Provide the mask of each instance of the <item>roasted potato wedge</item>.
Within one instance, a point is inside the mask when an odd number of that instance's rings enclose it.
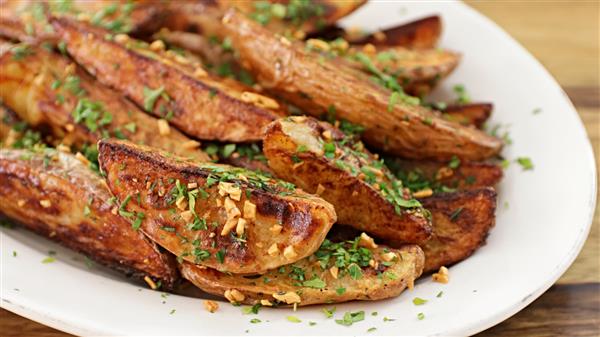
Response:
[[[308,192],[318,194],[335,206],[339,222],[353,227],[379,237],[392,238],[408,243],[418,243],[429,239],[431,228],[425,211],[388,169],[372,154],[365,149],[362,143],[355,141],[330,125],[304,116],[281,119],[270,124],[266,130],[263,146],[270,167],[279,178],[292,182]]]
[[[499,183],[503,176],[503,171],[501,167],[493,163],[483,162],[476,162],[462,161],[455,159],[448,162],[422,161],[410,161],[397,158],[386,158],[385,161],[395,175],[401,179],[405,186],[418,195],[420,190],[422,195],[425,191],[430,190],[434,193],[441,192],[449,192],[459,188],[459,190],[480,188],[490,186],[495,186]]]
[[[356,10],[366,2],[366,0],[350,0],[346,1],[324,0],[319,0],[310,2],[288,1],[274,1],[270,4],[263,2],[262,3],[247,1],[223,0],[219,0],[218,3],[221,8],[225,10],[232,7],[236,8],[244,13],[273,32],[284,35],[295,35],[300,36],[317,31],[328,25],[332,24]],[[277,5],[279,8],[272,8]]]
[[[426,49],[435,48],[442,32],[442,21],[438,15],[433,15],[398,26],[387,28],[365,36],[352,36],[352,32],[348,32],[345,36],[350,43],[357,44],[365,44],[369,43],[378,46],[401,47],[416,49]]]
[[[224,297],[233,302],[248,304],[261,304],[265,306],[278,305],[306,305],[343,302],[355,300],[376,300],[398,296],[406,288],[412,288],[415,279],[419,277],[424,264],[423,252],[418,246],[412,245],[394,249],[382,247],[372,248],[357,247],[358,241],[335,243],[326,240],[316,254],[292,264],[268,272],[260,276],[250,277],[228,274],[186,262],[180,265],[181,274],[199,288],[209,293]],[[341,251],[350,252],[341,264],[336,264],[336,258],[332,257],[332,253]],[[351,259],[357,261],[352,264]]]
[[[149,277],[156,282],[160,281],[167,290],[174,285],[179,276],[172,256],[163,253],[139,231],[134,230],[129,222],[111,211],[117,207],[111,203],[111,195],[102,179],[72,155],[48,149],[41,152],[1,149],[0,154],[0,214],[23,224],[26,228],[60,243],[85,255],[102,264],[138,278]]]
[[[447,106],[446,108],[442,110],[442,114],[443,118],[465,125],[473,125],[479,129],[483,128],[484,124],[490,117],[493,107],[492,103],[470,103],[468,104],[456,104]]]
[[[151,239],[183,260],[207,266],[224,272],[241,273],[258,273],[294,262],[313,253],[317,250],[336,218],[333,206],[319,198],[297,190],[289,183],[275,180],[248,170],[215,164],[199,164],[163,154],[152,149],[117,140],[102,140],[99,144],[99,160],[101,169],[105,172],[109,188],[120,201],[120,210],[134,220]]]
[[[77,62],[97,77],[99,81],[116,89],[149,112],[158,117],[169,117],[169,122],[185,133],[198,139],[239,142],[261,140],[261,128],[283,113],[277,101],[258,94],[240,83],[215,78],[205,72],[199,64],[195,64],[175,53],[161,51],[155,47],[153,51],[142,42],[121,35],[113,38],[107,37],[107,32],[67,18],[52,18],[52,23],[61,38],[65,41],[69,52]]]
[[[416,105],[397,92],[395,94],[373,83],[360,80],[354,69],[348,69],[325,58],[318,58],[291,44],[284,38],[278,37],[236,11],[229,11],[223,19],[224,28],[243,64],[248,66],[263,86],[272,90],[310,114],[319,116],[329,109],[335,109],[338,117],[366,127],[363,138],[367,144],[389,153],[410,158],[424,158],[449,159],[455,155],[465,159],[478,160],[496,155],[502,149],[502,141],[473,128],[469,128],[441,119],[428,109]],[[377,69],[369,68],[378,73]]]
[[[216,36],[223,38],[223,33],[219,27],[219,22],[225,11],[232,7],[241,11],[273,32],[290,36],[294,35],[299,38],[333,24],[354,11],[364,4],[367,0],[355,0],[343,1],[321,0],[308,2],[296,1],[243,1],[220,0],[216,1],[197,1],[173,2],[168,6],[171,14],[164,26],[170,30],[185,31],[199,33],[205,36]]]
[[[169,132],[160,132],[159,120],[148,115],[116,92],[98,83],[82,69],[67,59],[40,47],[21,45],[0,56],[0,65],[3,70],[0,74],[0,97],[4,103],[16,111],[20,118],[33,127],[48,129],[57,142],[66,145],[72,145],[78,150],[87,145],[94,144],[101,138],[112,137],[126,138],[136,143],[141,143],[156,147],[183,156],[207,162],[210,158],[199,149],[200,143],[192,140],[175,129],[165,129]]]
[[[425,254],[425,262],[424,273],[436,271],[442,266],[449,266],[463,260],[468,257],[484,243],[487,236],[495,223],[496,193],[492,187],[474,190],[462,191],[451,193],[441,193],[421,200],[423,204],[432,214],[433,234],[430,240],[420,245]]]
[[[456,67],[460,60],[460,55],[454,52],[440,49],[413,50],[402,47],[396,47],[376,48],[366,45],[362,48],[351,48],[345,57],[352,60],[358,57],[362,57],[366,59],[359,59],[348,63],[359,70],[364,70],[370,73],[374,70],[370,68],[372,65],[382,73],[394,77],[405,92],[416,96],[421,97],[429,93],[435,86],[438,82],[448,76]],[[367,58],[371,63],[365,63]]]
[[[3,0],[0,15],[0,35],[19,41],[30,42],[37,40],[55,40],[56,36],[46,17],[52,15],[62,15],[81,18],[87,20],[96,26],[105,28],[115,33],[127,33],[137,36],[145,36],[153,33],[162,25],[166,7],[153,1],[139,0],[135,2],[123,0],[85,0],[63,1],[42,0],[34,1],[10,0]]]
[[[429,197],[419,199],[431,213],[433,230],[433,234],[430,240],[419,245],[425,253],[425,262],[424,273],[436,271],[443,266],[449,266],[465,259],[485,243],[485,240],[495,223],[496,193],[493,188],[483,186],[483,188],[446,193],[439,193]],[[328,239],[334,241],[350,240],[361,233],[357,230],[348,226],[334,226],[328,235]],[[382,243],[394,247],[401,247],[403,243],[382,239]]]

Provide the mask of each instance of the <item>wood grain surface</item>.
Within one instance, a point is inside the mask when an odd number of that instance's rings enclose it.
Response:
[[[600,97],[599,6],[598,1],[511,1],[507,2],[493,1],[467,1],[467,3],[496,22],[528,49],[555,77],[574,103],[584,123],[593,145],[598,165],[600,162]],[[597,206],[591,233],[581,253],[571,267],[552,288],[524,310],[502,323],[480,334],[482,336],[600,336],[600,207]],[[49,337],[68,336],[63,333],[0,309],[0,336],[38,336]]]

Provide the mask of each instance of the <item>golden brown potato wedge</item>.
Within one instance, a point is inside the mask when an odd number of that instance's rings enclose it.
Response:
[[[426,213],[417,200],[413,199],[410,193],[376,157],[365,149],[362,143],[355,141],[325,122],[319,122],[312,118],[302,116],[284,118],[270,124],[266,130],[263,146],[270,167],[278,177],[296,184],[307,192],[316,193],[335,206],[339,223],[348,225],[379,237],[391,238],[409,243],[418,243],[429,239],[431,228]]]
[[[473,125],[481,130],[484,124],[490,117],[493,107],[492,103],[469,103],[467,104],[456,104],[447,106],[446,108],[442,110],[442,116],[446,119],[465,125]]]
[[[263,25],[271,31],[288,36],[295,36],[300,39],[306,35],[333,24],[340,19],[362,6],[367,0],[354,0],[342,1],[320,0],[303,3],[297,1],[293,4],[288,1],[251,1],[220,0],[216,1],[184,1],[170,2],[169,7],[170,14],[164,27],[176,31],[185,31],[199,33],[205,36],[216,36],[220,38],[225,37],[219,26],[219,22],[225,11],[233,7],[243,12],[255,21]]]
[[[449,266],[467,258],[483,244],[495,222],[496,193],[492,187],[482,187],[484,188],[446,193],[440,193],[430,197],[420,199],[424,206],[431,212],[433,229],[433,234],[430,240],[420,245],[425,254],[425,264],[424,273],[436,271],[443,266]],[[328,235],[328,239],[335,241],[350,240],[361,233],[355,229],[347,226],[334,226]],[[401,246],[401,243],[388,240],[381,240],[384,244],[397,247]]]
[[[82,18],[96,26],[105,28],[115,33],[127,33],[139,36],[149,35],[160,28],[166,16],[165,10],[166,6],[151,0],[139,0],[135,2],[124,0],[83,0],[65,1],[41,0],[33,1],[11,0],[3,0],[0,15],[0,35],[16,40],[30,42],[37,40],[55,40],[56,34],[46,18],[50,15],[61,15]]]
[[[294,262],[313,253],[317,250],[336,218],[333,206],[319,198],[297,190],[289,183],[278,181],[244,169],[215,164],[199,164],[176,157],[166,156],[152,149],[117,140],[102,140],[99,144],[99,160],[101,168],[106,174],[109,188],[120,201],[122,215],[135,219],[136,223],[151,239],[183,260],[204,265],[222,271],[237,273],[258,273]]]
[[[401,94],[392,92],[374,83],[363,81],[355,74],[355,70],[333,62],[325,58],[319,58],[292,44],[284,38],[278,37],[238,12],[229,11],[223,19],[225,32],[230,36],[233,47],[239,53],[242,64],[247,65],[264,87],[272,90],[312,115],[319,116],[329,109],[335,109],[338,117],[366,127],[363,138],[367,144],[389,153],[411,158],[426,158],[449,159],[455,155],[466,159],[479,160],[496,155],[502,148],[502,141],[473,128],[469,128],[441,119],[428,109],[419,106]],[[385,78],[379,71],[369,67],[373,71]]]
[[[321,29],[336,22],[354,11],[364,4],[367,0],[349,0],[345,1],[325,0],[320,0],[302,3],[297,1],[272,1],[272,3],[264,2],[239,1],[231,0],[219,0],[218,2],[220,7],[225,10],[232,7],[236,8],[267,28],[276,33],[289,36],[294,35],[301,36]]]
[[[412,288],[415,279],[419,277],[424,264],[423,252],[418,246],[414,245],[393,249],[383,247],[371,248],[357,247],[358,241],[335,243],[326,240],[316,254],[290,265],[284,266],[260,276],[250,277],[228,274],[186,262],[180,265],[181,274],[199,288],[209,293],[224,297],[233,302],[249,304],[260,304],[264,306],[279,305],[306,305],[343,302],[355,300],[378,300],[397,296],[408,287]],[[338,264],[332,253],[347,252],[346,258],[338,259]]]
[[[501,167],[493,163],[481,162],[460,161],[455,158],[449,162],[421,161],[413,161],[403,160],[399,158],[386,158],[385,162],[391,169],[393,173],[403,181],[405,186],[418,195],[420,190],[423,197],[428,196],[425,192],[430,189],[432,193],[448,191],[456,190],[473,189],[497,185],[503,177],[503,171]]]
[[[365,44],[369,43],[378,46],[403,47],[415,49],[426,49],[435,48],[441,34],[442,29],[442,25],[440,17],[436,15],[416,20],[408,23],[393,27],[387,28],[375,33],[364,36],[352,36],[352,32],[347,32],[343,36],[350,42],[354,44]]]
[[[0,65],[3,70],[0,74],[0,97],[4,103],[16,111],[20,118],[33,127],[48,129],[57,142],[66,145],[73,145],[78,150],[87,145],[94,144],[101,138],[110,137],[126,138],[134,142],[150,145],[183,156],[203,161],[209,160],[208,156],[198,149],[200,145],[176,130],[167,128],[167,132],[161,132],[159,120],[148,115],[116,92],[98,83],[82,69],[66,58],[36,46],[21,45],[0,56]]]
[[[423,204],[432,214],[433,234],[430,240],[420,246],[425,254],[425,262],[424,273],[436,271],[442,266],[449,266],[463,260],[468,257],[485,242],[486,237],[495,223],[496,193],[492,187],[474,190],[462,191],[451,193],[441,193],[421,200]]]
[[[376,48],[366,45],[361,48],[357,47],[350,49],[346,56],[347,59],[353,59],[356,57],[364,57],[370,60],[369,67],[366,66],[365,61],[359,60],[348,63],[359,70],[366,70],[368,74],[372,71],[370,67],[372,65],[382,73],[394,77],[405,92],[416,96],[421,97],[429,93],[435,86],[438,82],[446,77],[453,71],[460,61],[460,55],[454,52],[440,49],[431,49],[413,50],[402,47],[392,47]]]
[[[105,84],[115,88],[147,111],[158,117],[170,116],[170,123],[185,133],[198,139],[239,142],[248,141],[256,141],[261,139],[261,128],[283,113],[275,100],[258,94],[240,83],[218,79],[207,74],[199,64],[195,64],[171,51],[167,52],[160,51],[160,45],[152,50],[142,42],[120,35],[116,37],[107,36],[106,31],[97,29],[84,23],[65,18],[53,18],[51,23],[65,42],[68,50],[75,60]]]
[[[112,202],[111,195],[102,179],[73,156],[48,149],[41,152],[1,149],[0,154],[0,214],[16,221],[32,231],[56,241],[89,257],[102,264],[139,278],[149,277],[156,282],[160,281],[165,288],[172,288],[178,277],[174,259],[169,255],[163,253],[139,231],[134,230],[129,222],[111,211],[117,208]]]

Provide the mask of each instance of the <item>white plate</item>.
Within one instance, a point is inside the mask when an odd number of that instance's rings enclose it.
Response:
[[[431,14],[440,14],[444,21],[444,34],[441,45],[462,52],[464,56],[462,64],[438,91],[437,95],[450,96],[453,84],[464,83],[475,101],[493,101],[495,108],[491,123],[509,124],[513,144],[504,151],[507,158],[530,155],[535,165],[535,170],[524,172],[514,163],[508,170],[500,188],[496,225],[486,245],[465,261],[451,268],[451,283],[444,285],[426,279],[419,281],[414,291],[405,293],[394,299],[376,302],[361,302],[337,305],[336,319],[347,311],[366,310],[366,319],[349,327],[339,325],[324,316],[319,307],[304,308],[295,313],[290,310],[262,309],[258,316],[242,315],[240,309],[224,303],[216,314],[210,314],[203,309],[202,300],[174,295],[162,298],[161,293],[140,288],[117,275],[97,267],[90,270],[81,262],[72,261],[76,255],[24,230],[2,229],[1,248],[1,287],[2,307],[42,323],[74,334],[95,335],[103,334],[120,335],[286,335],[362,335],[371,327],[377,327],[370,335],[462,335],[476,333],[502,321],[526,306],[553,284],[574,260],[587,236],[592,219],[596,195],[596,175],[592,149],[578,115],[566,95],[543,67],[519,45],[492,22],[461,3],[422,3],[370,3],[345,20],[345,24],[372,28],[383,27]],[[56,262],[48,264],[40,263],[50,249],[58,252]],[[424,306],[414,306],[411,300],[416,296],[430,300]],[[285,319],[289,314],[301,318],[302,323],[291,323]],[[262,319],[261,324],[250,324],[250,318]],[[418,312],[425,313],[425,319],[417,320]],[[534,115],[531,111],[541,107],[542,112]],[[384,323],[383,317],[396,319]],[[310,327],[308,321],[318,322]],[[435,297],[442,290],[443,297]],[[370,316],[376,310],[379,316]]]

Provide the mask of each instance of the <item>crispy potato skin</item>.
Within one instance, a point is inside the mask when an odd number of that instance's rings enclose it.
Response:
[[[152,0],[137,0],[131,12],[127,14],[123,13],[123,6],[128,2],[123,0],[78,0],[70,1],[68,5],[58,11],[53,7],[58,4],[54,1],[41,0],[33,1],[11,0],[2,0],[0,3],[2,7],[0,14],[0,35],[15,40],[26,42],[57,39],[54,31],[48,28],[49,24],[45,18],[40,20],[39,16],[39,9],[42,9],[42,14],[47,15],[56,13],[61,15],[76,16],[81,13],[93,16],[107,7],[120,1],[121,6],[117,6],[113,14],[105,16],[101,21],[106,22],[120,20],[120,15],[125,15],[125,22],[130,28],[129,33],[135,36],[147,36],[160,28],[167,16],[167,7]]]
[[[474,253],[479,247],[483,245],[488,234],[495,223],[496,193],[492,188],[438,194],[422,200],[423,205],[432,212],[433,234],[430,240],[420,246],[425,253],[425,262],[424,273],[436,271],[442,266],[449,266],[465,259]]]
[[[379,38],[372,34],[360,39],[350,41],[353,43],[360,44],[370,43],[379,46],[385,46],[404,47],[416,49],[426,49],[435,48],[441,34],[442,29],[442,25],[440,17],[436,15],[416,20],[409,23],[381,30],[385,37],[384,39]]]
[[[51,20],[55,29],[66,43],[69,53],[87,70],[96,76],[99,81],[116,89],[140,106],[144,106],[147,98],[144,94],[145,87],[155,90],[162,87],[170,98],[168,102],[160,97],[149,112],[158,117],[164,117],[169,110],[174,114],[169,122],[188,135],[201,139],[239,142],[250,141],[257,141],[261,139],[261,128],[283,113],[278,110],[272,110],[242,101],[240,98],[244,92],[253,92],[242,84],[219,80],[208,75],[198,76],[193,72],[200,66],[170,59],[160,53],[155,53],[146,48],[136,47],[136,42],[130,41],[124,44],[104,39],[106,32],[76,21],[65,18],[55,18]]]
[[[339,222],[380,237],[392,238],[408,243],[419,243],[428,239],[431,231],[430,224],[422,213],[414,212],[403,209],[401,214],[396,213],[394,205],[387,200],[371,185],[335,164],[333,160],[329,160],[311,149],[300,153],[296,150],[306,142],[318,142],[322,133],[326,130],[339,135],[340,131],[324,123],[320,123],[313,119],[308,119],[303,123],[297,123],[287,119],[282,119],[270,124],[265,133],[263,148],[271,169],[282,179],[295,183],[304,190],[310,193],[317,193],[320,184],[324,189],[320,195],[335,206]],[[364,154],[371,160],[375,160],[372,154],[365,150]],[[295,164],[294,157],[301,162]],[[303,132],[306,127],[309,131]],[[313,140],[307,141],[310,136]]]
[[[443,117],[450,120],[457,122],[463,125],[473,125],[479,129],[481,129],[490,116],[494,106],[490,103],[471,103],[469,104],[461,104],[451,105],[443,110]]]
[[[416,49],[412,50],[404,47],[378,47],[375,53],[366,54],[377,68],[391,74],[397,74],[397,81],[407,93],[420,97],[429,93],[435,86],[438,82],[448,76],[456,67],[459,63],[460,59],[460,54],[451,51],[435,49],[420,50]],[[364,70],[364,66],[358,62],[349,62],[350,65],[359,70]],[[381,59],[382,54],[387,52],[390,57]]]
[[[148,276],[156,281],[160,281],[168,289],[174,285],[178,277],[174,259],[163,253],[139,231],[133,230],[130,223],[118,215],[111,214],[111,209],[116,206],[110,204],[111,195],[102,179],[71,155],[58,152],[53,159],[47,160],[43,154],[33,153],[26,150],[11,150],[1,149],[0,154],[0,214],[17,221],[30,230],[86,255],[98,262],[137,278]],[[51,206],[43,207],[40,202],[47,199]]]
[[[226,33],[230,36],[234,48],[239,52],[242,63],[248,65],[261,84],[282,96],[312,115],[319,116],[332,106],[336,108],[336,116],[367,128],[363,136],[366,143],[391,154],[412,158],[426,158],[449,159],[455,155],[466,159],[479,160],[496,155],[502,148],[502,141],[473,128],[469,128],[443,120],[426,108],[411,105],[401,101],[388,110],[391,93],[372,83],[361,80],[353,70],[326,60],[319,61],[314,55],[307,54],[300,48],[291,45],[235,11],[229,11],[223,20]]]
[[[185,260],[232,273],[258,273],[290,263],[309,255],[317,250],[336,218],[333,206],[319,198],[300,192],[289,195],[283,195],[284,189],[273,186],[271,192],[256,188],[241,180],[237,180],[241,190],[240,201],[233,201],[241,213],[247,200],[256,206],[256,219],[249,218],[245,230],[245,242],[236,239],[234,228],[229,234],[223,235],[222,231],[228,217],[224,206],[228,200],[219,194],[219,183],[207,184],[208,176],[216,174],[209,167],[216,167],[231,172],[232,167],[221,165],[199,166],[194,163],[175,158],[168,158],[148,148],[135,146],[130,143],[112,140],[102,140],[99,144],[99,159],[102,170],[106,172],[109,189],[122,201],[139,190],[139,197],[131,198],[126,208],[133,212],[145,214],[141,227],[146,234],[159,245]],[[182,210],[168,202],[177,179],[183,187],[190,183],[195,183],[207,193],[206,197],[198,197],[194,208],[197,215],[206,219],[207,229],[191,229],[181,216]],[[210,258],[198,259],[195,249],[202,249],[210,252]],[[296,255],[291,257],[283,256],[284,247],[293,246]],[[276,243],[280,251],[274,256],[268,255],[267,250]],[[273,233],[271,229],[275,225],[282,226],[280,233]],[[219,250],[225,252],[221,263],[217,256]],[[157,190],[149,188],[154,182]]]
[[[402,172],[406,173],[415,170],[421,173],[427,180],[439,182],[446,186],[461,190],[468,189],[476,189],[491,186],[495,186],[499,184],[503,176],[503,171],[501,167],[495,164],[486,162],[471,162],[469,161],[461,162],[458,168],[454,169],[449,168],[447,162],[425,161],[411,161],[396,158],[392,159],[386,159],[386,163],[397,169],[395,173]]]
[[[273,18],[267,23],[266,27],[271,31],[280,34],[287,32],[303,31],[305,33],[317,32],[322,27],[333,24],[342,18],[348,15],[366,3],[366,0],[348,0],[344,1],[328,0],[313,1],[312,6],[321,6],[323,10],[323,14],[309,19],[297,26],[293,24],[288,20],[280,20]],[[226,11],[229,8],[234,7],[247,14],[253,13],[255,10],[254,3],[250,1],[220,0],[218,2],[219,7]],[[289,1],[280,1],[286,5]]]
[[[288,272],[282,274],[275,270],[270,271],[258,278],[250,278],[237,275],[230,275],[208,268],[204,268],[185,262],[179,266],[183,276],[204,291],[215,295],[223,296],[226,290],[236,289],[245,295],[244,304],[253,304],[260,303],[260,300],[268,300],[272,303],[276,302],[272,294],[280,292],[299,292],[301,299],[300,306],[329,303],[337,303],[355,300],[378,300],[398,296],[407,286],[411,287],[415,279],[419,277],[424,264],[423,251],[417,246],[411,245],[389,250],[401,255],[402,259],[384,270],[376,270],[370,267],[363,269],[363,277],[355,281],[347,275],[334,280],[328,269],[323,270],[310,258],[306,258],[295,263],[291,266],[302,268],[311,275],[306,275],[306,279],[311,279],[314,274],[326,282],[326,288],[318,289],[293,285],[299,282],[291,278]],[[383,246],[374,250],[374,260],[379,261],[383,252]],[[394,273],[397,278],[378,277],[378,272],[384,272],[388,271]],[[335,290],[342,287],[347,290],[339,296]],[[264,277],[270,279],[268,283],[263,282]]]
[[[167,136],[158,134],[157,119],[147,115],[136,106],[112,90],[98,83],[82,69],[76,66],[67,59],[38,47],[31,47],[32,54],[17,60],[10,51],[0,57],[0,65],[4,69],[0,74],[0,97],[6,105],[14,109],[17,114],[32,127],[48,129],[57,142],[79,148],[86,144],[94,144],[103,137],[101,128],[94,132],[82,123],[76,123],[72,114],[81,98],[101,103],[105,111],[111,113],[112,121],[105,129],[111,133],[118,130],[131,141],[152,146],[187,157],[202,161],[210,161],[209,157],[200,150],[188,148],[184,144],[192,140],[173,128]],[[87,93],[80,97],[61,87],[53,89],[55,81],[64,85],[68,76],[78,76],[79,86]],[[65,99],[61,104],[58,99],[59,94]],[[134,131],[125,127],[125,125],[133,125]]]

